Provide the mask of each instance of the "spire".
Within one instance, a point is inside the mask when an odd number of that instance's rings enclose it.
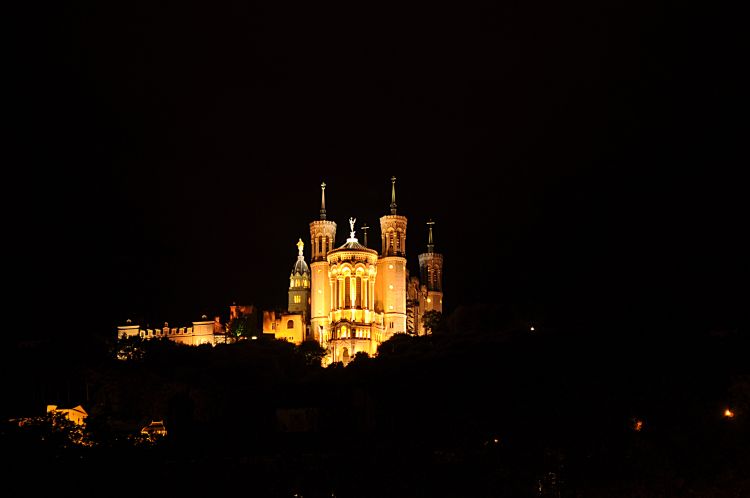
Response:
[[[322,220],[326,220],[326,216],[325,197],[325,191],[326,185],[324,181],[321,185],[322,198],[321,199],[320,219]]]
[[[427,224],[429,230],[427,247],[428,253],[430,253],[434,252],[433,231],[433,227],[435,223],[435,222],[430,219],[426,224]]]
[[[395,187],[396,177],[392,175],[391,179],[392,183],[392,197],[390,207],[391,215],[395,215],[396,213],[397,206],[396,201],[396,196]]]
[[[297,243],[298,251],[298,258],[302,258],[304,257],[303,253],[304,243],[301,238],[300,238]]]
[[[364,246],[367,247],[368,247],[367,238],[367,230],[371,227],[367,226],[367,225],[366,221],[362,227],[361,225],[361,228],[363,232]]]

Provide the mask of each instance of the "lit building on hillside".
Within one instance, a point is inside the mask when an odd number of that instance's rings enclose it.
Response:
[[[381,254],[365,245],[360,244],[356,236],[355,219],[350,217],[350,236],[342,246],[334,247],[336,223],[327,220],[325,202],[325,182],[321,186],[321,200],[320,219],[310,223],[312,252],[311,265],[311,336],[328,350],[327,362],[348,362],[359,352],[375,355],[379,344],[398,333],[421,335],[425,333],[422,321],[423,313],[433,310],[442,312],[442,282],[443,256],[434,251],[432,228],[433,222],[428,222],[429,232],[427,252],[419,255],[419,263],[422,280],[415,276],[411,278],[407,269],[406,248],[407,217],[397,214],[395,180],[393,176],[392,181],[390,213],[380,218],[382,246]]]
[[[262,335],[298,344],[308,340],[315,340],[328,351],[325,363],[340,362],[347,363],[358,353],[376,354],[380,344],[396,334],[425,335],[426,331],[423,322],[424,314],[431,311],[443,312],[443,255],[434,251],[433,222],[429,220],[427,251],[418,255],[419,275],[411,276],[407,267],[406,246],[407,218],[397,213],[396,192],[396,178],[392,176],[390,212],[380,218],[381,252],[367,246],[367,226],[362,226],[365,243],[361,245],[356,235],[356,218],[349,218],[350,233],[344,244],[337,247],[335,243],[337,223],[327,219],[325,193],[326,183],[321,183],[321,203],[319,219],[310,222],[311,257],[309,267],[304,258],[304,243],[300,238],[297,243],[297,257],[289,277],[287,310],[262,312]],[[165,337],[181,344],[194,345],[224,343],[228,334],[218,319],[211,321],[204,315],[202,320],[193,322],[192,327],[170,328],[166,322],[163,328],[143,328],[130,322],[118,327],[118,337],[138,336],[147,339]],[[232,305],[230,309],[230,321],[242,317],[257,317],[256,307]]]

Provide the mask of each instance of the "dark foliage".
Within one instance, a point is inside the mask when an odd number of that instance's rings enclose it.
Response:
[[[62,371],[70,384],[85,383],[88,390],[71,388],[71,402],[82,402],[90,414],[88,427],[97,446],[60,453],[60,445],[34,445],[18,453],[17,432],[3,432],[5,455],[17,464],[44,454],[81,455],[92,471],[109,472],[134,457],[172,471],[187,462],[219,467],[227,471],[226,485],[250,475],[256,492],[322,496],[496,496],[563,496],[736,496],[750,484],[744,471],[750,463],[750,434],[748,430],[749,371],[743,359],[749,343],[744,331],[704,333],[691,331],[603,330],[537,325],[533,333],[514,319],[507,328],[482,327],[473,317],[462,334],[460,314],[449,319],[454,332],[421,337],[397,335],[383,344],[377,358],[358,355],[346,368],[337,363],[323,370],[316,361],[323,352],[316,344],[293,345],[271,339],[249,340],[213,347],[187,347],[160,340],[142,341],[143,357],[119,362],[104,351],[69,361],[47,354],[49,345],[38,344],[7,357],[6,366],[28,373],[25,388],[45,386],[49,393],[35,402],[61,402],[45,375]],[[140,445],[128,437],[153,420],[164,420],[169,432],[161,446]],[[291,433],[279,427],[282,417],[302,417]],[[379,478],[365,489],[360,486],[377,466]],[[734,419],[722,417],[725,408],[733,407]],[[23,406],[23,396],[10,398],[14,406]],[[174,484],[168,473],[160,474],[165,484]]]

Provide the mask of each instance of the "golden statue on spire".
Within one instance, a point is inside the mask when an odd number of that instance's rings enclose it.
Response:
[[[303,256],[303,253],[304,243],[301,238],[297,241],[298,253],[299,256]]]

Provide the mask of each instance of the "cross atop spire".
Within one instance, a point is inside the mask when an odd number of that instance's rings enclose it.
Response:
[[[326,183],[322,181],[321,186],[321,196],[322,194],[321,200],[320,219],[322,220],[326,220],[325,194]]]
[[[365,222],[363,226],[361,226],[362,232],[363,230],[364,246],[366,247],[368,246],[367,241],[367,231],[370,227],[368,226],[366,222]]]
[[[430,219],[426,224],[427,224],[429,230],[427,248],[429,253],[435,252],[434,251],[433,231],[433,227],[435,223],[435,222]]]
[[[392,197],[390,206],[391,214],[395,215],[397,211],[396,196],[395,187],[396,177],[392,175],[391,179],[392,185]]]

